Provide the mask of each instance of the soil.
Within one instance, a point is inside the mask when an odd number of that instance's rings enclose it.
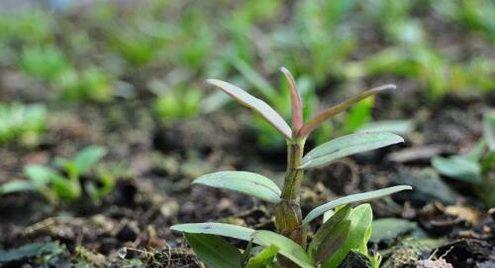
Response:
[[[120,164],[128,167],[117,183],[116,189],[99,203],[79,202],[54,206],[46,203],[37,193],[24,193],[2,196],[0,204],[0,245],[5,249],[13,249],[29,243],[56,241],[64,249],[62,253],[52,253],[48,263],[28,257],[5,262],[3,267],[28,267],[32,266],[65,267],[82,263],[95,267],[131,267],[143,264],[148,267],[203,267],[181,235],[171,231],[169,226],[179,223],[215,221],[228,222],[260,229],[274,229],[272,205],[236,193],[189,185],[199,175],[218,170],[247,170],[261,173],[281,184],[284,170],[285,154],[284,149],[267,151],[258,145],[252,132],[246,128],[249,112],[218,111],[212,114],[165,124],[151,114],[149,96],[143,94],[134,99],[118,99],[109,104],[97,105],[50,104],[50,112],[57,116],[50,120],[48,130],[38,147],[28,148],[13,144],[0,148],[0,183],[16,178],[23,178],[23,166],[28,163],[48,164],[57,156],[71,156],[84,145],[95,144],[105,145],[110,152],[104,159],[105,165]],[[325,201],[341,196],[398,184],[411,184],[415,190],[372,202],[375,219],[390,217],[405,219],[417,224],[418,228],[392,240],[369,243],[371,249],[382,252],[385,267],[470,267],[495,267],[495,211],[483,205],[467,185],[440,177],[430,167],[430,157],[469,151],[481,136],[482,113],[495,103],[494,94],[483,97],[449,94],[433,105],[421,102],[427,97],[415,90],[420,87],[398,77],[378,77],[372,81],[396,81],[401,91],[377,97],[374,118],[378,120],[401,118],[413,119],[415,130],[406,135],[406,143],[345,159],[327,167],[306,173],[301,199],[303,214]],[[37,100],[36,93],[18,91],[2,82],[0,101],[18,98]],[[1,80],[18,79],[8,70],[0,70]],[[360,256],[349,256],[345,267],[356,267],[351,263],[360,261]],[[322,94],[330,103],[331,94]],[[86,192],[83,200],[90,200]],[[436,40],[440,44],[448,41]],[[89,176],[83,180],[95,179]]]

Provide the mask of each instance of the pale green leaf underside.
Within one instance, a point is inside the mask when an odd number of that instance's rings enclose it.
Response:
[[[218,235],[238,239],[246,241],[250,241],[255,230],[249,228],[231,224],[219,223],[212,222],[210,223],[196,223],[180,224],[172,226],[171,229],[177,231],[188,233],[196,233]]]
[[[481,183],[481,168],[478,162],[474,161],[462,156],[453,156],[449,158],[436,157],[432,159],[432,166],[441,174],[453,178],[471,183]]]
[[[328,164],[337,160],[354,154],[368,151],[399,143],[404,142],[403,138],[395,134],[387,132],[371,132],[367,133],[357,133],[348,135],[334,139],[315,148],[304,156],[301,168],[305,169],[317,167]]]
[[[307,224],[327,211],[336,207],[347,204],[352,203],[361,202],[365,202],[374,199],[380,198],[400,191],[407,190],[412,190],[412,187],[407,185],[401,185],[399,186],[395,186],[373,191],[361,193],[350,195],[340,198],[334,200],[319,206],[312,210],[304,219],[302,223]]]
[[[50,168],[40,165],[34,164],[30,164],[32,165],[27,165],[24,169],[25,174],[33,184],[37,187],[42,187],[49,183],[53,178],[54,177],[58,175],[55,171]]]
[[[200,258],[204,262],[210,267],[227,268],[241,268],[241,262],[242,256],[239,250],[219,236],[204,234],[200,234],[186,233],[185,235],[188,242],[195,252]]]
[[[1,185],[0,186],[0,195],[3,194],[7,194],[11,193],[29,191],[33,191],[37,190],[36,188],[31,182],[23,180],[12,180],[10,181],[5,183]]]
[[[253,242],[262,246],[267,247],[274,245],[279,248],[279,254],[283,255],[301,267],[306,268],[313,268],[315,267],[303,248],[296,243],[290,239],[286,237],[271,231],[262,230],[254,232],[253,237],[254,238]]]
[[[193,184],[200,184],[212,187],[227,189],[240,192],[246,194],[256,197],[268,202],[277,203],[280,201],[281,192],[277,185],[271,180],[261,175],[254,173],[242,171],[222,171],[204,175],[193,181]]]
[[[274,127],[282,134],[288,139],[292,139],[292,130],[283,118],[271,107],[263,101],[251,95],[245,91],[238,87],[229,83],[220,80],[214,79],[208,79],[207,82],[218,87],[228,94],[233,98],[243,105],[259,113]]]

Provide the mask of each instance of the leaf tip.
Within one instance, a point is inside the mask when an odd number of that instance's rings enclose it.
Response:
[[[217,85],[219,81],[220,83],[221,81],[221,80],[210,78],[208,79],[207,79],[204,81],[208,84],[213,85]]]
[[[284,66],[282,66],[278,69],[283,73],[286,74],[290,73],[288,69]]]
[[[394,84],[387,84],[382,86],[381,86],[377,88],[377,90],[382,91],[393,90],[397,89],[397,86]]]

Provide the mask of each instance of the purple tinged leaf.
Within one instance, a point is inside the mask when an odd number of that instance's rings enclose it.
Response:
[[[312,131],[318,127],[325,121],[344,111],[351,106],[356,103],[370,96],[375,95],[386,90],[393,89],[397,86],[390,84],[378,87],[377,87],[363,92],[341,103],[331,107],[318,114],[311,119],[298,131],[297,136],[302,137],[308,136]]]
[[[281,71],[287,79],[289,86],[291,98],[291,122],[292,130],[297,133],[303,125],[303,105],[300,94],[298,92],[296,83],[292,75],[289,70],[284,67],[281,67]]]

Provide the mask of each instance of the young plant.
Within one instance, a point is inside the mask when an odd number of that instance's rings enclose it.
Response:
[[[60,48],[52,45],[47,45],[45,46],[39,46],[24,48],[19,59],[19,68],[24,72],[45,82],[54,82],[66,69],[71,67],[69,61]]]
[[[276,232],[265,230],[255,230],[231,224],[217,223],[196,223],[173,225],[171,229],[185,233],[186,238],[197,254],[211,267],[273,267],[276,262],[283,267],[337,267],[351,250],[367,254],[366,244],[371,232],[372,211],[368,203],[352,209],[352,204],[382,197],[399,191],[412,189],[410,186],[396,186],[375,191],[351,195],[328,202],[317,207],[303,218],[300,206],[300,189],[305,170],[326,165],[346,156],[403,142],[400,136],[386,132],[376,132],[352,134],[335,139],[317,147],[304,156],[304,145],[308,136],[326,120],[347,109],[357,102],[385,90],[395,88],[392,84],[368,90],[322,112],[304,123],[303,116],[303,105],[294,80],[287,68],[280,69],[288,81],[292,106],[290,127],[277,112],[263,101],[235,86],[226,82],[214,79],[207,80],[208,83],[221,89],[241,104],[257,112],[287,140],[287,168],[283,188],[279,189],[273,181],[259,174],[243,171],[223,171],[204,175],[196,179],[192,184],[199,184],[236,191],[256,197],[275,205],[275,220]],[[308,240],[309,223],[334,209],[337,211],[317,230],[309,245]],[[223,236],[248,241],[248,246],[243,254],[236,248],[218,236]],[[264,248],[259,254],[253,254],[252,244],[256,244]]]
[[[24,172],[28,180],[12,180],[0,186],[0,195],[17,192],[30,191],[36,191],[42,195],[50,202],[55,203],[61,201],[74,201],[82,197],[81,177],[89,173],[105,155],[107,151],[103,148],[98,146],[88,146],[81,151],[72,159],[59,158],[55,160],[55,165],[60,168],[60,172],[47,166],[34,164],[25,166]],[[92,200],[97,202],[107,194],[114,189],[115,179],[108,174],[103,173],[99,181],[99,187],[91,182],[86,182],[84,188]]]
[[[36,104],[26,105],[18,103],[6,104],[0,103],[0,144],[2,144],[14,141],[18,141],[22,144],[27,145],[31,145],[36,144],[39,139],[39,137],[46,128],[46,107],[42,105]]]
[[[283,118],[290,118],[291,114],[291,110],[290,103],[287,101],[290,96],[290,91],[285,87],[278,91],[270,85],[268,81],[255,70],[245,62],[240,59],[233,59],[232,63],[249,84],[260,94],[280,113]],[[252,127],[256,133],[257,142],[263,150],[278,149],[282,149],[285,145],[285,140],[283,136],[266,121],[258,117],[252,117],[250,123],[250,127]],[[303,109],[303,116],[308,117],[313,113],[317,97],[314,91],[314,82],[308,78],[300,78],[297,82],[301,98],[306,104]]]
[[[495,115],[492,113],[485,113],[483,121],[483,136],[478,142],[476,146],[467,155],[455,155],[447,158],[443,157],[434,157],[431,162],[432,165],[440,174],[449,178],[469,183],[471,185],[474,192],[487,206],[491,207],[495,205],[495,180],[493,176],[495,161]]]
[[[200,105],[202,96],[202,92],[196,88],[188,88],[178,87],[170,90],[158,96],[154,103],[153,108],[157,116],[164,122],[168,122],[180,119],[189,118],[193,117],[198,115],[200,110]]]
[[[68,68],[54,81],[53,86],[59,90],[59,96],[63,99],[78,102],[88,101],[99,102],[106,102],[110,101],[115,97],[114,82],[112,77],[110,76],[100,68],[95,66],[91,66],[80,71],[73,68]]]

